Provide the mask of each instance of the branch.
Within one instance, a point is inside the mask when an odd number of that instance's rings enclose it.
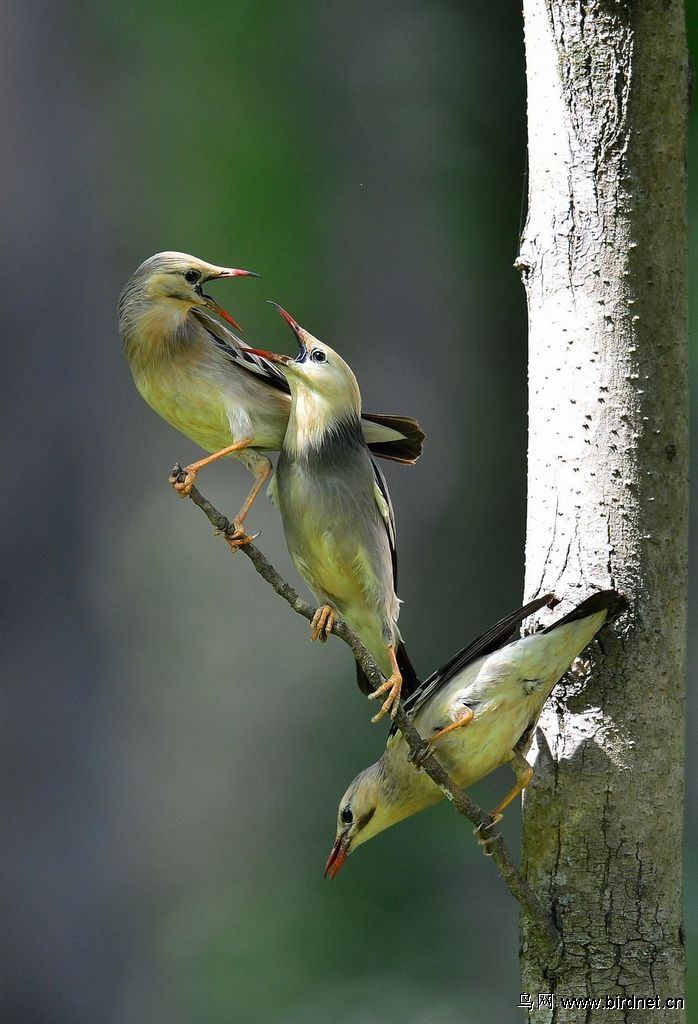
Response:
[[[400,703],[394,721],[408,746],[411,756],[418,759],[422,768],[457,810],[478,828],[486,828],[494,824],[493,818],[476,804],[454,783],[433,754],[423,758],[425,742]],[[509,854],[502,836],[498,835],[487,843],[488,850],[501,875],[523,912],[538,929],[542,938],[553,952],[559,947],[561,939],[558,931],[536,894],[523,877]],[[278,573],[257,547],[252,542],[237,548],[250,559],[258,573],[290,606],[293,610],[310,621],[316,609],[301,598],[296,592]],[[332,631],[348,645],[375,690],[384,682],[383,677],[374,660],[358,638],[342,619],[336,617]],[[233,523],[221,513],[193,486],[188,494],[192,502],[201,509],[218,532],[231,538],[235,530]],[[171,479],[185,480],[182,468],[178,463],[173,467]]]

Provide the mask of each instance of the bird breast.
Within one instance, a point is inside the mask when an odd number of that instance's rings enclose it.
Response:
[[[324,450],[318,455],[295,458],[284,445],[277,467],[275,490],[289,550],[298,570],[319,599],[332,605],[359,636],[378,662],[382,672],[391,673],[385,645],[395,639],[399,604],[394,587],[389,539],[375,499],[371,461],[365,449],[336,451]]]

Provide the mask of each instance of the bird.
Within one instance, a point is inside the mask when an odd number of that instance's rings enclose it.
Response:
[[[187,253],[168,251],[152,255],[136,269],[121,293],[118,305],[120,334],[136,388],[148,404],[169,423],[211,454],[187,466],[182,477],[172,477],[170,481],[183,498],[189,494],[199,471],[222,456],[235,455],[254,475],[255,483],[234,520],[234,532],[226,537],[233,548],[249,541],[244,529],[244,521],[259,491],[272,472],[272,464],[264,453],[281,449],[292,403],[286,378],[274,364],[255,355],[230,328],[241,329],[234,319],[203,290],[208,281],[257,275],[250,271],[215,266]],[[424,435],[417,421],[409,417],[365,414],[362,420],[363,434],[377,456],[406,464],[413,464],[421,453]]]
[[[311,622],[311,639],[325,640],[339,614],[373,656],[386,681],[374,691],[357,662],[357,682],[371,700],[387,695],[373,721],[396,713],[400,694],[409,695],[420,682],[407,656],[397,625],[400,603],[395,591],[397,570],[394,514],[387,486],[368,449],[360,426],[361,398],[355,374],[338,353],[303,329],[287,311],[273,303],[294,332],[300,349],[297,357],[260,350],[251,350],[282,368],[291,389],[291,414],[269,494],[280,511],[289,553],[302,577],[322,603]]]
[[[426,744],[417,761],[433,752],[455,783],[464,789],[505,763],[510,763],[517,782],[491,813],[489,828],[501,819],[504,809],[530,784],[534,770],[525,758],[544,704],[556,683],[602,627],[626,611],[628,601],[614,589],[594,593],[561,618],[537,632],[512,640],[522,621],[546,605],[558,603],[550,593],[536,599],[507,616],[458,653],[421,685],[403,705]],[[358,774],[339,802],[335,841],[325,867],[325,875],[334,878],[351,852],[390,826],[439,802],[444,794],[429,777],[412,763],[406,742],[393,726],[381,759]],[[478,833],[482,846],[492,842]]]

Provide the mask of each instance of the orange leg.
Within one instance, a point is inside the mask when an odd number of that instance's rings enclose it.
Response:
[[[311,622],[311,641],[320,640],[322,643],[326,641],[334,626],[335,616],[333,611],[329,605],[322,605],[316,609],[315,613]]]
[[[394,719],[397,712],[402,684],[402,677],[398,667],[394,647],[390,644],[387,649],[393,671],[388,679],[370,695],[368,699],[377,699],[385,693],[390,691],[378,713],[371,719],[372,723],[379,722],[389,711]]]
[[[525,770],[517,778],[516,784],[491,813],[498,820],[502,820],[503,812],[524,789],[528,787],[533,777],[533,768],[527,764]]]
[[[248,447],[253,443],[253,438],[248,437],[206,457],[196,462],[191,464],[185,468],[185,478],[181,483],[171,477],[170,481],[175,490],[183,497],[188,496],[195,481],[198,473],[201,469],[223,457]]]
[[[514,748],[511,765],[517,780],[515,785],[498,805],[490,813],[493,820],[489,825],[478,827],[475,831],[478,841],[484,849],[485,856],[492,856],[489,846],[498,836],[488,838],[483,836],[483,833],[488,831],[503,818],[503,812],[513,801],[530,783],[533,777],[533,769],[525,759],[519,749]]]
[[[418,768],[421,768],[425,759],[434,753],[434,746],[437,741],[446,735],[456,730],[467,726],[474,719],[474,713],[471,708],[465,707],[456,720],[447,726],[435,732],[418,752],[414,756],[409,758]]]
[[[272,471],[272,464],[265,458],[263,466],[256,471],[256,480],[243,505],[233,520],[234,532],[225,534],[225,539],[235,552],[242,545],[251,543],[254,538],[246,535],[243,524],[245,519],[264,484],[268,479]]]
[[[474,717],[474,713],[471,708],[465,707],[459,716],[454,722],[432,734],[429,741],[431,746],[438,740],[449,733],[458,729],[466,726],[471,722]]]

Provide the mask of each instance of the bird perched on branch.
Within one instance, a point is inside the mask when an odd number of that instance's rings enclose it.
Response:
[[[289,421],[270,494],[280,510],[289,551],[300,574],[323,603],[313,619],[311,639],[325,639],[332,627],[336,613],[343,617],[375,659],[386,680],[375,692],[357,664],[357,678],[360,688],[373,699],[388,694],[373,722],[396,710],[401,691],[408,695],[420,683],[406,655],[397,626],[399,601],[395,592],[396,578],[395,532],[392,506],[385,482],[371,456],[360,427],[361,399],[357,381],[350,367],[335,351],[309,334],[285,311],[277,306],[296,336],[300,350],[297,357],[252,350],[279,366],[288,380],[292,399]]]
[[[184,253],[162,251],[140,265],[123,290],[119,302],[119,327],[133,379],[142,397],[163,418],[212,455],[188,466],[184,481],[171,480],[182,496],[188,494],[200,469],[223,456],[234,455],[256,476],[254,485],[234,520],[235,534],[228,540],[234,545],[246,542],[243,524],[251,506],[273,467],[263,452],[280,450],[286,429],[291,406],[288,382],[275,365],[251,353],[250,348],[211,314],[215,314],[239,330],[235,320],[203,290],[209,281],[244,276],[258,276],[248,271],[218,267]],[[408,417],[365,414],[362,420],[363,435],[377,456],[409,464],[414,463],[421,453],[424,435],[416,421]]]
[[[509,761],[517,782],[492,812],[493,824],[502,818],[502,812],[530,782],[534,771],[525,758],[538,718],[553,687],[603,626],[620,615],[627,607],[626,599],[613,590],[597,592],[560,619],[540,631],[513,641],[512,637],[523,620],[553,600],[550,594],[537,599],[505,618],[457,654],[412,694],[405,706],[421,736],[428,742],[422,758],[433,751],[445,770],[459,787],[466,788]],[[408,746],[393,726],[381,759],[360,773],[350,785],[339,803],[336,838],[324,872],[334,878],[351,851],[383,830],[443,799],[443,793],[425,773],[417,771],[409,759]]]

